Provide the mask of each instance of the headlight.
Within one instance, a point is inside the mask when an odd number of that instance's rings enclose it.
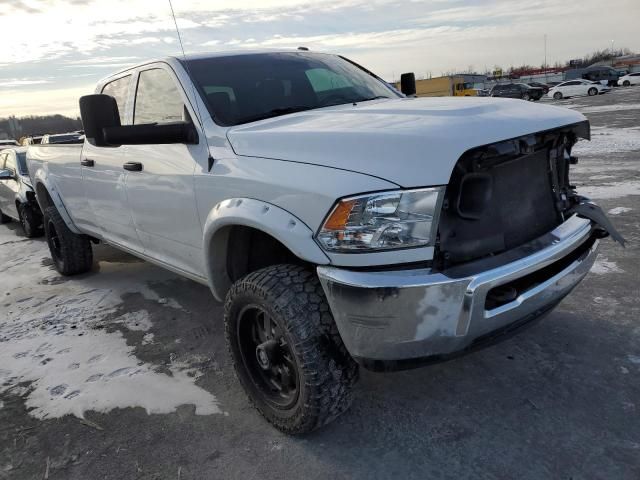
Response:
[[[317,235],[317,239],[324,249],[335,252],[363,252],[428,246],[434,243],[444,186],[417,190],[399,191],[351,197],[340,200],[328,217]]]

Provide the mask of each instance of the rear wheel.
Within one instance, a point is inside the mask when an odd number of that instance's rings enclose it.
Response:
[[[56,208],[52,206],[45,209],[44,216],[44,225],[46,238],[54,264],[58,272],[64,275],[73,275],[87,272],[91,269],[93,261],[91,243],[89,237],[73,233],[68,227]]]
[[[594,87],[588,90],[588,95],[590,96],[594,96],[598,94],[598,89]]]
[[[284,433],[297,434],[308,432],[327,424],[349,408],[351,401],[353,388],[358,378],[358,367],[344,347],[318,279],[314,272],[297,265],[276,265],[249,274],[234,284],[228,294],[225,303],[225,330],[227,343],[237,376],[252,403],[267,420]]]
[[[556,100],[561,100],[563,98],[563,94],[560,92],[556,92],[555,94],[554,92],[553,98]]]
[[[41,217],[34,212],[30,206],[26,205],[20,205],[18,209],[20,221],[26,236],[29,238],[37,237],[42,235],[42,222]]]

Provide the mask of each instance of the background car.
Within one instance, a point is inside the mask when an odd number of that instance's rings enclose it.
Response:
[[[610,87],[606,87],[599,83],[586,80],[571,80],[562,83],[551,88],[547,94],[547,96],[556,100],[577,96],[594,96],[609,91]]]
[[[7,139],[5,140],[0,140],[0,149],[9,148],[19,145],[17,141],[12,139]]]
[[[550,86],[546,84],[538,82],[529,82],[528,85],[532,87],[541,88],[542,88],[544,94],[547,94],[549,90]]]
[[[525,100],[539,100],[544,95],[543,88],[533,87],[523,83],[513,83],[511,84],[501,84],[495,85],[491,91],[491,97],[518,98]]]
[[[634,73],[630,73],[621,77],[618,81],[619,84],[623,86],[638,85],[640,84],[640,72],[636,72]]]
[[[36,199],[27,168],[26,159],[27,148],[21,147],[19,148],[6,148],[0,152],[0,223],[6,223],[13,219],[21,223],[26,236],[30,238],[42,235],[43,231],[42,224],[42,215]]]
[[[83,143],[84,139],[83,133],[79,132],[71,132],[73,133],[55,134],[47,134],[42,137],[41,144],[72,144]]]

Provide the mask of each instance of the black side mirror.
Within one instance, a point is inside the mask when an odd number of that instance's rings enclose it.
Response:
[[[401,76],[401,92],[407,96],[411,96],[416,94],[416,86],[415,75],[412,71],[411,73],[403,73]]]
[[[102,147],[109,146],[104,137],[104,128],[109,127],[118,127],[121,125],[119,111],[116,101],[112,96],[101,94],[83,96],[80,99],[80,111],[86,138],[88,142],[95,146]]]
[[[107,127],[103,129],[105,142],[110,146],[129,145],[162,144],[198,144],[198,134],[194,126],[191,122],[186,122],[182,121],[162,124],[147,124]]]
[[[117,103],[113,97],[102,94],[82,96],[79,102],[86,140],[93,145],[100,147],[113,147],[123,145],[165,144],[198,144],[198,134],[192,122],[176,122],[160,124],[121,125]]]

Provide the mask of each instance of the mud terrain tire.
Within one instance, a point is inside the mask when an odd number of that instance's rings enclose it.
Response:
[[[70,230],[61,216],[55,207],[51,206],[45,209],[44,214],[44,225],[46,238],[55,267],[60,274],[67,276],[85,273],[91,269],[93,261],[92,249],[90,239],[85,235],[79,235],[74,233]]]
[[[284,264],[268,267],[249,274],[236,282],[227,295],[225,305],[225,336],[236,374],[250,400],[259,412],[280,431],[289,434],[299,434],[312,431],[330,422],[348,409],[352,400],[353,389],[359,377],[358,366],[347,351],[339,334],[317,275],[310,269],[300,266]],[[285,370],[284,380],[278,385],[278,378],[266,367]],[[271,343],[269,358],[261,358],[260,347]]]

